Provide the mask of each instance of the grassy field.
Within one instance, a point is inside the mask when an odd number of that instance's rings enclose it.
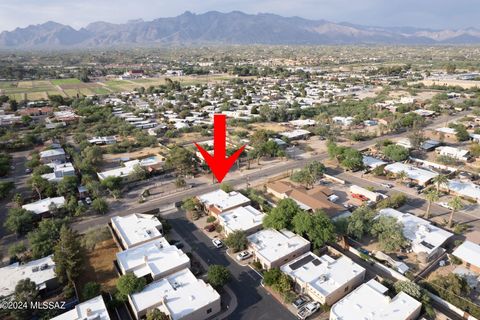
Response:
[[[82,83],[79,79],[73,78],[69,78],[71,79],[61,79],[51,80],[51,82],[53,85],[57,85],[61,86],[67,84],[78,84]]]
[[[135,88],[142,87],[156,86],[164,84],[166,77],[154,78],[128,80],[121,80],[117,79],[100,82],[83,83],[79,79],[73,78],[67,79],[41,80],[10,82],[0,82],[0,95],[7,95],[13,99],[20,100],[27,99],[32,100],[43,99],[47,99],[49,95],[59,95],[73,97],[80,95],[88,96],[97,94],[99,95],[117,92],[133,91]],[[212,75],[207,76],[194,76],[172,77],[171,80],[178,81],[183,85],[194,85],[215,82],[227,81],[233,77],[229,75]]]

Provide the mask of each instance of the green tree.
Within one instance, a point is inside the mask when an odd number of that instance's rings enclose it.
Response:
[[[440,191],[440,187],[445,185],[448,184],[448,178],[446,175],[442,174],[439,174],[433,178],[432,181],[435,185],[437,189],[437,193],[438,192]]]
[[[384,251],[389,252],[393,252],[398,250],[407,245],[407,241],[403,235],[403,225],[398,222],[396,218],[388,216],[381,216],[375,220],[370,231],[372,235],[377,237],[379,241],[380,246]]]
[[[439,194],[437,190],[434,190],[432,189],[427,192],[426,191],[425,197],[427,201],[428,202],[427,207],[425,214],[425,219],[429,219],[430,217],[431,207],[432,203],[438,201],[439,199]]]
[[[53,259],[55,263],[55,272],[60,282],[65,284],[64,292],[71,292],[75,282],[79,275],[82,271],[81,264],[83,253],[82,247],[80,243],[78,234],[63,224],[60,231],[60,238],[54,248],[54,254]]]
[[[235,231],[229,234],[225,240],[225,244],[235,252],[241,251],[246,249],[248,242],[247,237],[245,231],[239,230],[235,230]]]
[[[271,210],[264,218],[263,223],[264,228],[271,228],[279,230],[284,229],[292,229],[292,220],[296,214],[302,211],[300,207],[291,199],[287,198],[279,201],[276,207]]]
[[[14,189],[15,187],[14,183],[10,181],[4,181],[0,182],[0,200],[4,199],[9,195],[10,191]]]
[[[22,208],[10,208],[8,212],[7,218],[4,224],[5,228],[11,232],[14,232],[20,235],[25,234],[29,231],[33,229],[34,217],[35,214]]]
[[[146,320],[170,320],[170,317],[166,314],[159,310],[160,309],[155,308],[155,309],[148,311],[146,316]]]
[[[282,274],[282,272],[277,268],[272,268],[272,269],[265,271],[263,275],[264,279],[263,280],[266,286],[272,286],[278,282]]]
[[[210,265],[207,274],[207,281],[214,287],[221,287],[225,285],[231,278],[231,274],[227,268],[221,265]]]
[[[84,301],[87,300],[89,300],[96,297],[96,296],[100,295],[101,291],[101,285],[95,282],[87,282],[84,286],[83,290],[82,291],[82,297]]]
[[[295,233],[304,236],[308,238],[315,248],[320,248],[326,243],[335,239],[335,227],[331,221],[325,213],[320,210],[312,214],[305,212],[300,212],[293,217],[292,221],[293,229]]]
[[[101,147],[97,146],[87,146],[86,148],[82,150],[81,155],[83,160],[92,165],[95,166],[101,163],[103,158],[103,152]]]
[[[220,185],[220,189],[224,191],[225,192],[229,193],[235,190],[233,188],[230,184],[226,183],[221,183]]]
[[[92,208],[99,214],[104,214],[108,212],[108,204],[104,199],[100,198],[97,198],[92,201]]]
[[[448,202],[448,204],[451,209],[450,216],[449,214],[448,226],[450,229],[453,225],[453,221],[454,215],[455,213],[463,208],[463,204],[460,197],[457,196]]]
[[[14,296],[16,301],[20,302],[25,303],[30,306],[30,304],[39,301],[39,297],[40,298],[36,283],[28,278],[19,281],[15,287]],[[12,315],[17,319],[23,319],[27,320],[32,318],[36,313],[35,310],[30,308],[20,308],[13,310]]]
[[[186,199],[185,199],[182,204],[181,207],[188,212],[191,212],[200,210],[200,205],[201,207],[200,201],[195,197],[191,197]]]
[[[138,164],[136,164],[133,168],[133,172],[132,174],[135,180],[143,180],[147,178],[147,173],[144,168],[143,168]]]
[[[348,235],[356,239],[361,239],[365,235],[370,233],[370,230],[373,223],[373,220],[376,214],[370,207],[363,206],[356,209],[348,219],[347,232]]]
[[[409,150],[402,146],[394,144],[393,144],[386,146],[383,151],[384,155],[391,160],[396,162],[403,161],[407,159],[408,159],[410,153]]]
[[[107,177],[101,181],[101,185],[111,191],[118,190],[121,188],[122,178],[120,177],[116,177],[111,176]]]
[[[46,219],[41,221],[36,229],[28,233],[28,238],[30,245],[33,258],[38,259],[53,253],[55,244],[56,244],[60,236],[60,231],[63,224],[62,220],[54,219]]]
[[[121,301],[127,301],[129,295],[142,291],[146,285],[146,281],[145,278],[138,278],[132,273],[128,273],[123,275],[118,279],[116,287],[117,287],[117,292],[116,297]]]
[[[75,176],[68,176],[64,177],[58,182],[57,187],[57,193],[62,196],[67,197],[71,195],[75,195],[77,192],[77,177]]]
[[[195,158],[194,154],[190,151],[182,147],[176,146],[170,149],[169,153],[166,159],[165,165],[167,169],[172,169],[176,171],[178,175],[184,176],[195,173]]]

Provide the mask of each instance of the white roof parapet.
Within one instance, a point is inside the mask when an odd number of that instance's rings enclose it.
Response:
[[[168,276],[158,281],[153,282],[146,286],[141,292],[131,295],[130,299],[132,307],[137,314],[154,307],[158,307],[162,311],[170,315],[173,320],[181,319],[198,310],[208,305],[216,303],[220,304],[220,294],[202,280],[196,278],[189,269],[185,269]]]
[[[52,255],[46,257],[23,264],[16,263],[0,268],[0,296],[6,297],[14,293],[15,287],[19,281],[27,278],[36,283],[39,289],[43,289],[47,281],[56,278],[55,269],[55,263]]]
[[[81,320],[85,319],[100,320],[111,320],[106,306],[102,296],[100,294],[99,296],[76,305],[74,309],[66,312],[58,316],[51,319],[52,320]]]
[[[363,284],[331,307],[330,314],[330,320],[357,320],[361,319],[376,320],[402,320],[415,319],[420,313],[422,304],[404,292],[401,292],[392,299],[385,295],[388,289],[373,279],[368,282]]]
[[[123,217],[117,216],[111,218],[111,222],[114,229],[119,233],[118,235],[124,243],[129,248],[145,242],[149,240],[153,240],[162,237],[161,231],[162,225],[160,221],[155,216],[143,214],[135,213]]]
[[[117,253],[117,261],[120,267],[125,273],[129,272],[133,272],[136,277],[142,277],[151,274],[153,279],[165,276],[177,270],[190,267],[190,259],[183,251],[174,246],[169,244],[166,239],[162,237],[156,240],[150,241],[143,244]]]
[[[328,255],[324,255],[320,257],[311,252],[307,253],[286,264],[281,267],[281,271],[295,279],[304,283],[308,283],[310,287],[314,289],[321,295],[326,297],[362,273],[365,273],[365,269],[344,255],[336,260]]]
[[[265,229],[246,237],[256,251],[256,255],[260,255],[268,261],[273,262],[281,258],[310,243],[310,242],[302,237],[297,235],[292,232],[285,229],[280,231],[272,229]]]
[[[403,234],[412,244],[412,250],[417,253],[424,252],[429,255],[433,253],[447,241],[454,234],[435,226],[428,221],[409,213],[403,213],[391,208],[387,208],[379,211],[379,216],[390,216],[396,218],[398,222],[403,225]]]

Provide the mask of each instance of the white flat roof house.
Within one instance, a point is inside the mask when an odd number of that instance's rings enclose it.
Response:
[[[51,319],[52,320],[82,320],[86,319],[99,320],[111,320],[106,306],[103,298],[100,294],[99,296],[83,302],[75,306],[75,308]]]
[[[261,263],[264,269],[269,269],[278,267],[307,252],[310,250],[310,242],[302,237],[286,229],[279,231],[272,229],[265,229],[267,230],[262,230],[247,237],[250,247],[252,248],[254,257]]]
[[[57,182],[63,179],[63,177],[68,176],[75,176],[75,168],[74,168],[72,163],[71,162],[68,162],[64,163],[52,163],[46,164],[53,169],[53,172],[41,175],[41,177],[49,181],[56,182]]]
[[[150,310],[157,308],[168,315],[173,320],[179,320],[183,319],[194,320],[204,320],[220,311],[220,296],[216,290],[202,280],[195,277],[189,269],[185,269],[170,275],[158,281],[153,282],[148,285],[140,292],[129,296],[129,301],[136,319],[140,319]]]
[[[262,227],[262,222],[265,214],[261,212],[253,207],[249,205],[244,207],[238,207],[226,212],[224,212],[218,216],[219,222],[222,226],[224,231],[227,236],[237,230],[245,231],[247,235],[259,231]]]
[[[183,251],[172,245],[170,245],[164,237],[151,241],[117,253],[116,255],[118,265],[122,273],[132,272],[138,278],[150,275],[154,281],[181,270],[190,267],[190,259]]]
[[[411,241],[412,251],[418,254],[422,252],[426,253],[429,259],[444,251],[441,247],[447,240],[453,236],[453,234],[447,231],[433,225],[428,221],[409,213],[403,213],[394,209],[388,208],[379,211],[379,215],[395,217],[403,226],[403,234],[407,239]]]
[[[385,165],[388,163],[384,161],[373,157],[367,156],[363,156],[363,165],[365,166],[373,169],[380,166]]]
[[[112,169],[96,173],[100,180],[103,180],[108,177],[116,177],[127,178],[131,176],[135,171],[136,166],[144,167],[154,167],[158,166],[162,163],[163,159],[157,156],[153,156],[148,158],[142,159],[136,159],[124,162],[122,166]]]
[[[309,252],[282,266],[280,270],[290,276],[296,284],[296,288],[300,293],[308,295],[315,300],[323,304],[331,305],[344,296],[363,282],[365,275],[365,269],[359,265],[355,263],[349,258],[345,256],[335,259],[326,254],[320,257],[311,252]]]
[[[249,205],[251,200],[240,193],[236,191],[232,191],[228,193],[220,189],[215,191],[205,194],[197,196],[198,200],[204,205],[205,210],[213,214],[219,214],[237,207]]]
[[[92,138],[87,140],[89,143],[94,144],[100,145],[109,144],[113,144],[117,142],[117,140],[115,136],[100,136],[96,137],[92,137]]]
[[[45,164],[47,163],[54,162],[61,162],[65,161],[66,157],[66,156],[65,152],[63,148],[58,148],[56,149],[50,149],[42,151],[39,153],[40,159],[41,162]]]
[[[441,186],[442,189],[448,189],[449,193],[454,193],[462,197],[472,199],[480,203],[480,186],[474,183],[469,181],[453,180],[448,180],[448,187]]]
[[[389,289],[382,285],[373,279],[363,284],[337,303],[333,305],[330,311],[330,320],[357,320],[361,319],[376,320],[412,320],[417,319],[421,311],[422,304],[404,292],[401,292],[392,299],[386,295]]]
[[[297,129],[292,131],[287,131],[279,133],[280,135],[292,140],[299,139],[304,139],[310,136],[312,134],[307,130],[301,129]]]
[[[49,213],[50,209],[49,208],[52,204],[59,208],[63,207],[65,203],[65,199],[62,195],[61,197],[46,198],[35,202],[23,205],[22,208],[28,211],[30,211],[38,215],[46,214]]]
[[[158,239],[162,237],[162,223],[153,215],[134,213],[123,217],[117,216],[111,218],[111,226],[117,236],[123,247],[125,249],[131,248],[152,240]]]
[[[403,171],[407,174],[408,178],[417,182],[418,184],[423,186],[429,183],[432,179],[438,175],[437,173],[427,170],[418,168],[411,165],[406,164],[398,162],[385,166],[385,171],[390,172],[397,174]]]
[[[28,278],[37,284],[37,289],[42,290],[54,288],[58,284],[55,272],[55,264],[52,258],[54,256],[52,255],[23,264],[19,264],[19,262],[0,268],[0,296],[6,297],[14,293],[15,287],[20,280]]]
[[[440,146],[435,149],[435,150],[438,154],[456,159],[462,161],[468,161],[470,158],[470,154],[469,150],[461,149],[453,147],[447,146]]]
[[[477,273],[480,273],[480,245],[473,242],[467,240],[463,243],[457,248],[456,248],[452,254],[456,257],[462,260],[467,268]]]

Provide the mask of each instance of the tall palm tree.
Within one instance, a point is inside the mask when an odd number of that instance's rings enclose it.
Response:
[[[449,217],[448,226],[450,228],[452,227],[453,223],[453,218],[455,213],[463,208],[463,204],[460,197],[457,196],[448,202],[448,204],[451,208],[451,212]]]
[[[447,176],[443,174],[440,174],[438,175],[432,179],[433,183],[436,185],[437,191],[438,192],[439,192],[440,186],[443,185],[448,185],[448,178]]]
[[[428,202],[427,209],[425,215],[425,219],[429,219],[430,216],[431,204],[439,200],[439,194],[437,190],[431,189],[425,194],[425,198],[426,198]]]

